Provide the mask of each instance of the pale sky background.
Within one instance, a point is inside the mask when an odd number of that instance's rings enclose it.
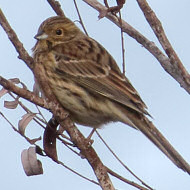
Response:
[[[190,96],[181,88],[177,82],[166,73],[154,57],[135,41],[125,34],[126,64],[127,76],[138,91],[148,107],[148,111],[154,118],[153,122],[157,127],[190,164]],[[126,165],[148,184],[158,190],[177,190],[181,189],[186,190],[190,190],[190,176],[179,169],[149,141],[139,132],[119,123],[108,125],[99,131],[105,140]],[[70,190],[76,189],[91,190],[97,190],[101,188],[84,180],[62,167],[56,164],[49,159],[37,156],[42,162],[44,170],[44,174],[40,176],[27,177],[24,172],[21,163],[21,155],[22,150],[30,146],[23,138],[13,131],[9,125],[0,116],[0,127],[1,131],[0,136],[1,153],[0,162],[0,189],[11,190],[11,189],[28,190],[38,189],[55,190],[65,189]],[[187,70],[190,70],[189,57],[189,47],[190,41],[189,36],[190,30],[190,26],[188,22],[190,15],[190,1],[186,0],[177,1],[169,0],[148,0],[151,6],[161,21],[168,37]],[[12,27],[14,28],[19,38],[23,43],[25,48],[31,53],[31,49],[35,43],[34,37],[41,22],[51,16],[56,14],[45,0],[34,0],[30,1],[20,0],[0,0],[0,6]],[[105,18],[98,22],[98,13],[94,10],[86,5],[83,1],[78,0],[79,8],[86,28],[90,36],[100,42],[113,56],[121,68],[120,30]],[[0,75],[8,79],[17,77],[27,85],[31,91],[33,84],[33,75],[23,62],[17,59],[18,55],[0,26],[0,56],[1,64]],[[127,0],[126,4],[122,11],[124,19],[141,32],[151,40],[158,44],[158,43],[137,4],[135,0]],[[85,160],[79,158],[58,143],[59,158],[67,165],[87,176],[96,179],[90,167]],[[95,135],[93,145],[105,165],[110,167],[130,180],[134,180],[134,178],[118,164]],[[0,109],[12,122],[16,127],[19,120],[24,113],[21,109],[13,110],[8,110],[3,108],[3,99],[10,100],[6,96],[0,100]],[[74,21],[78,19],[72,0],[61,0],[62,7],[68,17]],[[27,135],[31,137],[37,137],[42,136],[42,131],[35,123],[31,123],[27,130]],[[121,190],[132,190],[133,188],[112,178],[116,189]],[[80,128],[86,136],[90,132],[90,128],[80,127]],[[46,119],[50,118],[50,114],[46,114]],[[27,104],[32,109],[33,105]]]

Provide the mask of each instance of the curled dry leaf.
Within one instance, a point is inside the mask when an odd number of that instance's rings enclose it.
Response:
[[[43,174],[43,171],[42,164],[38,159],[37,161],[36,149],[35,147],[31,147],[28,149],[26,149],[22,151],[21,155],[21,159],[23,167],[24,170],[27,176],[30,176]]]
[[[27,87],[24,83],[20,81],[21,80],[17,78],[13,78],[8,80],[12,82],[15,84],[21,84],[22,86],[22,88],[27,89]]]
[[[57,161],[58,156],[57,155],[56,144],[57,130],[57,126],[60,124],[53,118],[51,119],[50,119],[45,129],[43,139],[43,144],[45,153],[55,161]]]
[[[10,109],[15,109],[18,105],[19,102],[18,101],[19,97],[18,96],[15,100],[11,101],[4,101],[4,107]]]
[[[27,89],[27,87],[24,83],[19,80],[21,79],[15,78],[11,78],[13,79],[8,79],[15,84],[21,84],[22,86],[22,88]]]
[[[23,115],[21,120],[19,120],[18,126],[19,132],[23,135],[25,135],[25,130],[31,120],[35,117],[36,113],[28,113],[24,115]]]

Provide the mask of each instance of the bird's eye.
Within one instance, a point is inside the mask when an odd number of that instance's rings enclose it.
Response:
[[[61,29],[57,29],[56,32],[57,35],[62,35],[62,30]]]

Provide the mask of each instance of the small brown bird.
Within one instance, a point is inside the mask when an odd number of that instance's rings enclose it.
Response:
[[[87,36],[71,21],[67,18],[59,16],[55,16],[47,19],[41,25],[35,38],[38,41],[33,49],[33,53],[35,64],[41,63],[47,78],[51,89],[60,103],[70,114],[70,118],[76,123],[83,125],[89,126],[94,128],[98,128],[107,123],[119,121],[141,131],[148,138],[179,167],[190,174],[190,167],[175,149],[171,145],[148,119],[145,115],[149,115],[146,110],[146,106],[135,89],[130,82],[121,72],[112,56],[98,42]],[[43,86],[40,87],[43,91]]]

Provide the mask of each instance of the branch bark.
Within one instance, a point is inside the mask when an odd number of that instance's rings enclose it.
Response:
[[[61,6],[59,2],[55,0],[47,0],[47,1],[55,12],[56,12],[57,15],[61,16],[65,16],[65,15],[62,9],[61,10]]]

